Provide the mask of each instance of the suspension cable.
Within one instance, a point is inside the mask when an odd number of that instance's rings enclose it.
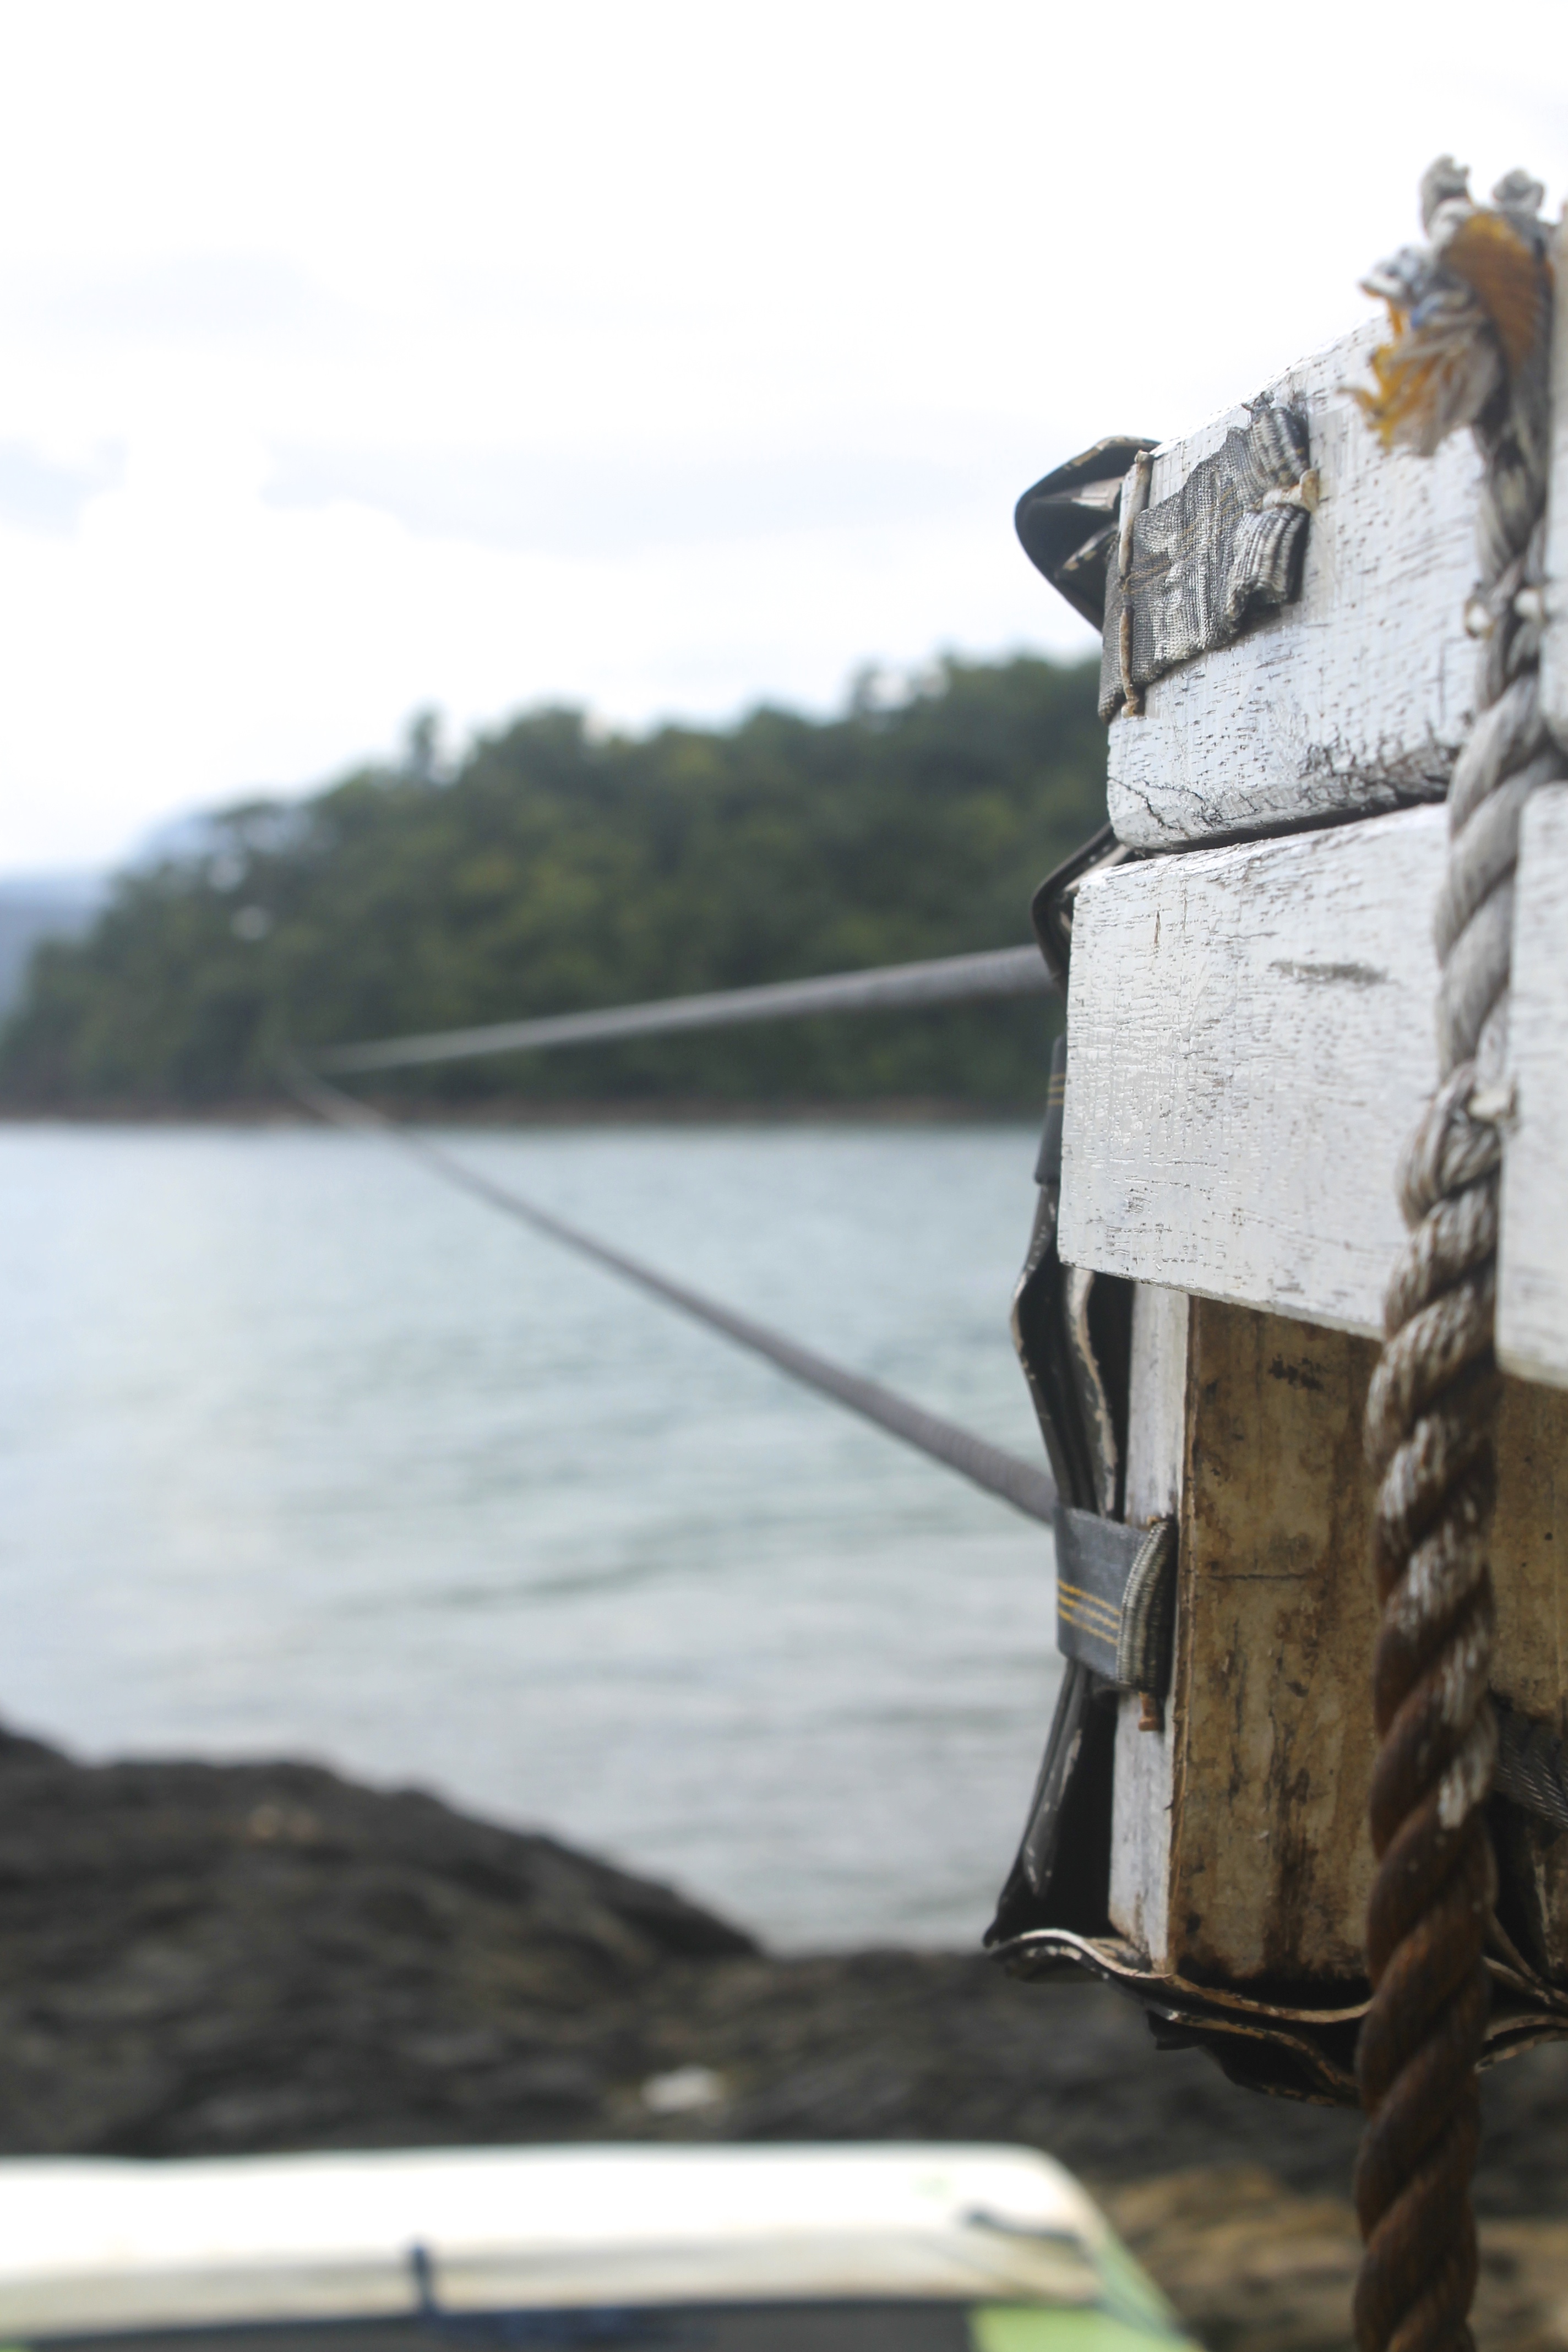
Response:
[[[986,1441],[874,1381],[839,1366],[747,1317],[734,1312],[594,1237],[468,1165],[428,1139],[331,1086],[291,1056],[283,1068],[283,1080],[296,1098],[331,1124],[380,1136],[451,1183],[621,1277],[754,1353],[819,1395],[829,1396],[923,1454],[946,1465],[1035,1520],[1051,1523],[1058,1498],[1047,1471]]]
[[[324,1048],[309,1053],[310,1068],[345,1074],[682,1032],[837,1012],[873,1011],[1051,993],[1056,986],[1037,948],[1031,945],[595,1010]]]

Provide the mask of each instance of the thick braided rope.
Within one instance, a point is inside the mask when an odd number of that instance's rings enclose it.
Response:
[[[1497,321],[1494,287],[1472,284],[1464,258],[1492,239],[1511,268],[1525,247],[1545,283],[1531,226],[1541,193],[1516,173],[1498,188],[1499,213],[1479,215],[1447,159],[1424,184],[1424,212],[1435,251],[1400,256],[1373,284],[1391,298],[1402,332],[1378,375],[1384,404],[1367,403],[1386,437],[1430,450],[1457,424],[1472,423],[1486,460],[1477,525],[1482,583],[1468,617],[1481,641],[1477,717],[1449,785],[1449,859],[1436,919],[1440,1089],[1409,1144],[1401,1176],[1401,1205],[1410,1235],[1385,1295],[1385,1344],[1369,1392],[1365,1443],[1378,1483],[1373,1559],[1383,1613],[1373,1673],[1379,1748],[1370,1803],[1377,1872],[1366,1927],[1373,1996],[1357,2053],[1365,2123],[1354,2197],[1366,2246],[1354,2299],[1360,2352],[1447,2352],[1468,2347],[1478,2256],[1469,2188],[1479,2137],[1478,2074],[1489,2000],[1483,1954],[1496,1878],[1483,1810],[1496,1768],[1497,1729],[1489,1698],[1494,1615],[1489,1560],[1499,1387],[1493,1348],[1501,1108],[1513,897],[1521,809],[1533,785],[1561,772],[1541,717],[1537,681],[1544,494],[1543,317],[1535,319],[1531,381]],[[1418,369],[1437,352],[1436,418],[1393,385],[1400,367]]]

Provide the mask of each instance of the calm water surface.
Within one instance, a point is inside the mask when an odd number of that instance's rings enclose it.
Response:
[[[50,1128],[0,1128],[0,1283],[10,1341],[0,1358],[0,1572],[6,1630],[0,1716],[84,1753],[310,1754],[389,1785],[416,1781],[509,1822],[542,1826],[680,1885],[787,1948],[973,1940],[1012,1853],[1054,1690],[1051,1560],[1043,1531],[649,1301],[445,1187],[376,1142],[324,1131]],[[1034,1457],[1039,1444],[1005,1330],[1007,1294],[1027,1235],[1035,1137],[1021,1128],[638,1129],[451,1134],[454,1150],[658,1265]]]

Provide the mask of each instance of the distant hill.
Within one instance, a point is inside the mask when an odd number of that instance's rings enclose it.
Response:
[[[1093,667],[1022,657],[991,666],[951,661],[892,709],[859,700],[828,721],[762,708],[728,730],[669,726],[641,736],[599,733],[574,709],[539,709],[477,743],[453,776],[436,775],[418,729],[403,764],[363,769],[301,802],[253,802],[217,814],[162,860],[123,875],[86,937],[44,945],[0,1042],[0,1099],[13,1107],[216,1105],[272,1091],[279,1049],[471,1024],[1016,943],[1027,938],[1027,899],[1038,877],[1104,819],[1104,748]],[[454,1104],[489,1094],[560,1099],[815,1102],[913,1096],[1034,1107],[1041,1094],[1047,1020],[1038,1000],[917,1015],[827,1019],[630,1046],[481,1062],[419,1074],[418,1093]]]
[[[22,996],[33,950],[45,940],[76,939],[89,929],[103,904],[108,885],[100,876],[67,874],[0,878],[0,1017],[8,1013]]]

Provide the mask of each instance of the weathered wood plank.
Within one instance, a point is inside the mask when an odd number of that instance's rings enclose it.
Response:
[[[1547,619],[1542,656],[1542,694],[1548,722],[1558,743],[1568,750],[1568,299],[1555,304],[1553,329],[1552,451],[1547,520]],[[1568,282],[1568,226],[1566,222],[1557,232],[1555,259],[1559,289]]]
[[[1142,1698],[1133,1692],[1119,1698],[1113,1767],[1112,1836],[1109,1906],[1112,1925],[1163,1966],[1169,1919],[1168,1874],[1173,1741],[1169,1713],[1160,1729],[1142,1728]],[[1189,1299],[1182,1293],[1140,1286],[1134,1296],[1125,1514],[1131,1524],[1179,1512],[1185,1434]]]
[[[1523,1713],[1552,1725],[1560,1737],[1568,1729],[1568,1393],[1531,1382],[1506,1380],[1499,1425],[1499,1496],[1491,1541],[1498,1630],[1493,1686]],[[1514,1899],[1514,1931],[1540,1967],[1559,1977],[1568,1969],[1568,1836],[1543,1823],[1515,1818],[1505,1821],[1500,1861]]]
[[[1154,1481],[1170,1458],[1170,1402],[1179,1368],[1184,1399],[1174,1676],[1164,1733],[1139,1733],[1135,1701],[1124,1701],[1117,1732],[1111,1921],[1159,1966],[1219,1982],[1310,1979],[1342,1986],[1360,1976],[1364,1909],[1373,1873],[1366,1804],[1375,1747],[1369,1672],[1378,1615],[1368,1549],[1373,1487],[1363,1456],[1362,1420],[1376,1346],[1364,1339],[1171,1293],[1163,1317],[1150,1309],[1157,1293],[1139,1292],[1129,1453],[1157,1507],[1170,1491]],[[1491,1548],[1499,1620],[1493,1686],[1532,1718],[1568,1725],[1568,1394],[1506,1380],[1499,1427],[1499,1502]],[[1503,1853],[1509,1918],[1549,1972],[1568,1969],[1568,1838],[1514,1819]]]
[[[1524,810],[1516,888],[1512,992],[1510,1009],[1510,1065],[1516,1095],[1516,1120],[1505,1149],[1497,1330],[1500,1360],[1508,1370],[1525,1379],[1568,1387],[1568,784],[1538,790]]]
[[[1321,498],[1309,531],[1300,600],[1254,625],[1243,637],[1151,685],[1143,717],[1118,716],[1110,729],[1110,814],[1121,839],[1145,849],[1279,832],[1313,822],[1385,811],[1440,793],[1472,707],[1476,654],[1461,618],[1477,571],[1472,532],[1479,463],[1468,436],[1456,436],[1431,460],[1382,451],[1346,389],[1367,376],[1367,356],[1384,331],[1372,324],[1292,368],[1272,388],[1276,398],[1305,411]],[[1150,499],[1165,499],[1248,413],[1238,408],[1155,454]]]
[[[1207,850],[1119,868],[1084,886],[1075,916],[1069,1009],[1060,1250],[1070,1263],[1357,1332],[1380,1332],[1382,1294],[1403,1233],[1394,1195],[1397,1160],[1436,1075],[1433,1009],[1437,971],[1429,920],[1446,857],[1446,814],[1431,807],[1284,841]]]
[[[1368,1559],[1369,1491],[1361,1425],[1375,1349],[1363,1339],[1195,1301],[1192,1317],[1175,1684],[1171,1714],[1176,1731],[1170,1834],[1168,1949],[1181,1973],[1228,1981],[1264,1979],[1343,1982],[1361,1975],[1363,1916],[1373,1868],[1365,1805],[1376,1745],[1368,1680],[1378,1612]]]

